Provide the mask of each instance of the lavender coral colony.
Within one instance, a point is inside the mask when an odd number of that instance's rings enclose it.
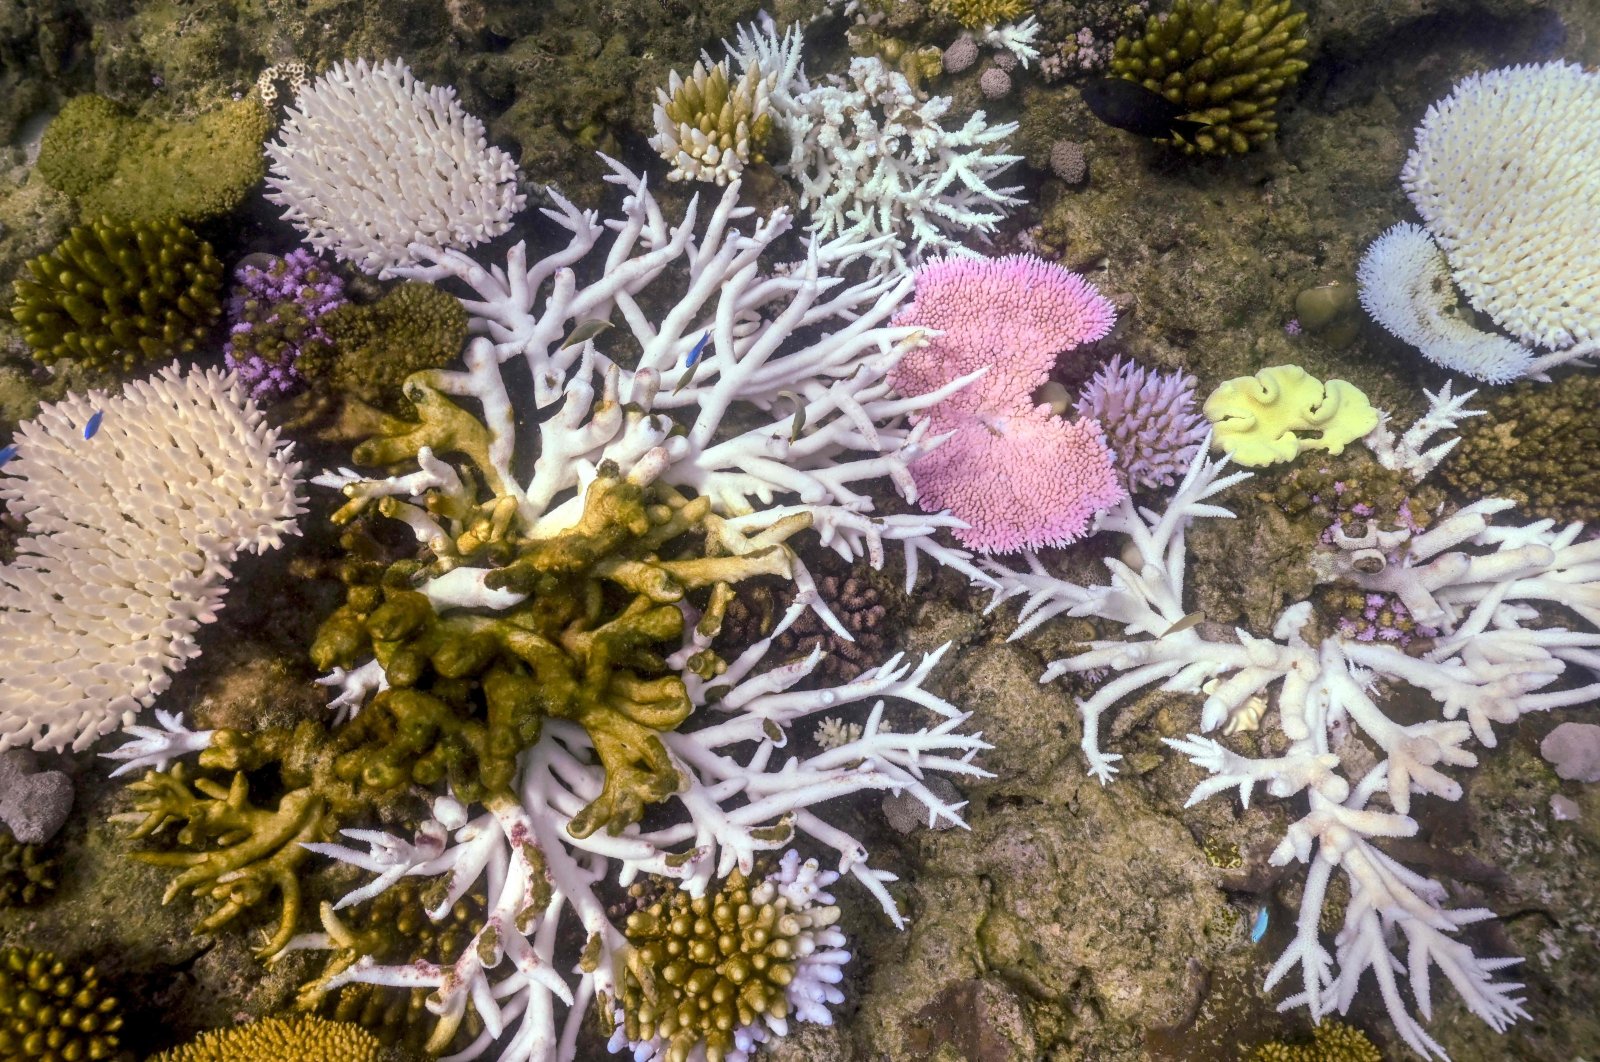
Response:
[[[916,48],[889,37],[884,2],[830,4],[875,51],[808,78],[802,27],[752,24],[654,91],[648,172],[601,154],[610,199],[588,210],[491,143],[484,123],[400,60],[270,68],[229,126],[268,133],[264,200],[281,209],[280,244],[232,259],[190,230],[238,201],[232,176],[214,211],[85,221],[17,281],[13,315],[40,362],[126,378],[40,405],[0,451],[0,489],[10,526],[0,584],[0,752],[30,759],[18,783],[58,790],[50,830],[0,833],[0,897],[47,903],[61,869],[44,847],[72,805],[69,776],[31,758],[105,745],[130,855],[166,873],[166,900],[193,903],[201,933],[250,933],[254,953],[299,985],[288,1013],[179,1045],[126,1027],[114,1001],[37,1002],[99,981],[40,951],[6,948],[17,993],[0,984],[0,1039],[103,1058],[123,1037],[175,1059],[285,1050],[299,1057],[567,1060],[607,1051],[643,1062],[744,1062],[801,1026],[836,1022],[867,918],[908,921],[877,809],[890,797],[931,828],[964,827],[962,795],[1004,757],[944,691],[951,647],[888,629],[917,602],[891,595],[891,550],[909,595],[964,580],[998,606],[1020,601],[1013,640],[1067,617],[1076,632],[1040,679],[1075,682],[1079,750],[1091,776],[1113,782],[1132,730],[1111,721],[1144,693],[1175,695],[1167,756],[1201,772],[1188,805],[1230,793],[1289,801],[1269,862],[1306,867],[1292,927],[1276,935],[1264,987],[1365,1052],[1365,1037],[1335,1022],[1367,984],[1401,1043],[1430,1058],[1433,971],[1493,1030],[1528,1016],[1509,956],[1463,929],[1489,919],[1387,846],[1420,832],[1421,797],[1461,800],[1460,773],[1524,715],[1592,702],[1600,684],[1600,549],[1579,525],[1517,516],[1513,502],[1423,486],[1474,409],[1444,386],[1405,433],[1354,384],[1279,364],[1208,382],[1109,350],[1136,328],[1085,275],[1030,254],[1002,254],[1019,122],[994,122],[931,87],[993,53],[964,96],[1008,107],[1038,50],[1032,3],[938,0],[924,14],[944,40]],[[1385,232],[1360,265],[1361,300],[1375,319],[1446,367],[1497,383],[1593,355],[1593,256],[1577,245],[1594,196],[1479,172],[1475,150],[1532,165],[1553,125],[1581,125],[1551,157],[1563,184],[1593,176],[1595,74],[1558,62],[1469,78],[1426,116],[1402,181],[1425,222]],[[1272,108],[1302,68],[1299,11],[1228,2],[1180,4],[1115,54],[1196,154],[1245,154],[1277,131]],[[338,575],[292,680],[327,710],[185,713],[173,676],[200,656],[241,558],[305,535],[294,570]],[[1220,520],[1249,477],[1305,536],[1287,583],[1308,590],[1260,627],[1205,622],[1188,547],[1195,522]],[[47,136],[49,171],[67,178],[91,118],[119,132],[115,171],[137,171],[132,119],[94,96]],[[333,394],[342,413],[304,469],[289,438]],[[1486,333],[1452,310],[1453,283],[1506,334]],[[1516,425],[1499,413],[1461,450],[1478,455]],[[1518,258],[1539,241],[1570,251],[1567,270]],[[260,168],[253,134],[228,174]],[[1451,484],[1480,483],[1482,470],[1446,467]],[[255,597],[283,568],[233,587]]]

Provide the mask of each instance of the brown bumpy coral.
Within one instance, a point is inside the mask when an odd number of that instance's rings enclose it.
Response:
[[[301,374],[317,385],[337,389],[385,410],[410,413],[401,391],[406,380],[412,373],[443,366],[458,356],[467,334],[467,314],[457,299],[426,283],[407,281],[373,304],[346,303],[322,315],[317,321],[328,342],[304,350],[295,365]]]
[[[1276,130],[1275,107],[1281,93],[1293,85],[1308,64],[1297,56],[1308,43],[1298,32],[1307,15],[1292,8],[1290,0],[1177,0],[1170,13],[1149,18],[1141,38],[1118,38],[1110,68],[1111,74],[1137,83],[1188,109],[1183,117],[1209,125],[1190,142],[1178,141],[1185,152],[1215,155],[1242,154],[1271,138]]]
[[[819,594],[854,640],[843,639],[812,610],[805,611],[793,624],[773,639],[774,658],[781,659],[804,655],[820,644],[824,655],[809,680],[827,686],[849,683],[864,670],[884,661],[895,648],[884,597],[864,564],[848,568],[830,561],[822,564],[815,578]],[[732,656],[770,634],[794,598],[793,583],[764,582],[742,589],[730,606],[718,645]]]
[[[97,369],[129,370],[147,360],[193,349],[221,313],[222,268],[210,246],[185,225],[171,221],[122,223],[103,219],[74,229],[54,250],[27,263],[32,276],[15,279],[12,314],[37,359],[46,363],[75,358]]]
[[[7,831],[0,829],[0,908],[32,906],[48,898],[57,889],[60,864],[59,853],[48,851],[45,846],[19,842]]]
[[[1257,1047],[1249,1057],[1250,1062],[1383,1062],[1383,1055],[1367,1036],[1358,1029],[1328,1018],[1314,1028],[1312,1041],[1307,1044],[1276,1041]]]
[[[665,1060],[681,1062],[701,1047],[706,1059],[717,1062],[735,1047],[734,1032],[769,1016],[782,1020],[790,1007],[784,990],[795,976],[796,940],[809,927],[830,924],[838,917],[837,907],[819,907],[799,914],[769,882],[752,883],[737,870],[720,885],[697,898],[670,887],[663,898],[627,917],[624,931],[630,945],[618,997],[627,1040],[636,1043],[660,1036]]]
[[[292,1059],[296,1062],[380,1062],[385,1056],[380,1042],[359,1026],[307,1016],[291,1019],[267,1018],[232,1029],[207,1032],[191,1043],[159,1056],[152,1062],[269,1062]]]
[[[1461,442],[1440,467],[1440,476],[1454,489],[1469,498],[1490,496],[1507,498],[1517,503],[1520,514],[1562,522],[1593,521],[1600,512],[1600,377],[1581,372],[1564,377],[1557,385],[1521,383],[1472,404],[1487,412],[1464,423]]]
[[[75,1062],[126,1058],[119,1048],[119,1031],[123,1023],[117,998],[104,993],[94,967],[78,971],[48,953],[17,947],[0,948],[0,1057],[11,1062]]]

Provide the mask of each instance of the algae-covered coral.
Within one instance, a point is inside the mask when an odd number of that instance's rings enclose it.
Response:
[[[39,361],[78,360],[94,368],[129,370],[145,360],[194,349],[220,313],[222,268],[211,247],[187,226],[172,220],[122,222],[104,218],[73,229],[54,250],[27,263],[32,278],[16,278],[11,312]]]
[[[1139,38],[1119,38],[1109,67],[1112,75],[1136,82],[1187,109],[1184,117],[1207,125],[1190,140],[1178,141],[1184,151],[1213,155],[1242,154],[1270,139],[1278,128],[1274,110],[1281,94],[1293,85],[1308,63],[1298,57],[1308,43],[1298,32],[1307,17],[1287,0],[1177,0],[1170,12],[1151,16]]]

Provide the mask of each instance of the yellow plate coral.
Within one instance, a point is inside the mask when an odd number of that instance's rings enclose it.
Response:
[[[1378,414],[1361,391],[1345,380],[1333,379],[1323,384],[1299,366],[1290,364],[1263,368],[1252,377],[1240,377],[1221,384],[1206,401],[1202,411],[1214,427],[1213,445],[1227,453],[1239,466],[1256,467],[1292,460],[1304,449],[1322,449],[1337,455],[1351,442],[1371,432],[1378,422]],[[1308,438],[1296,433],[1315,431],[1321,434]]]

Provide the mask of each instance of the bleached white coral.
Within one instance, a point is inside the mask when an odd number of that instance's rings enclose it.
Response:
[[[1448,260],[1453,277],[1473,305],[1526,344],[1556,350],[1600,339],[1600,182],[1600,74],[1573,63],[1553,62],[1504,68],[1467,76],[1427,111],[1401,175],[1403,185]]]
[[[995,187],[998,176],[1022,157],[1008,152],[1006,140],[1017,128],[1016,122],[991,125],[980,110],[955,129],[943,125],[953,103],[950,97],[919,98],[904,76],[875,57],[855,57],[845,75],[799,91],[790,121],[792,152],[786,170],[800,184],[802,205],[811,213],[810,229],[823,238],[841,236],[863,245],[861,252],[876,272],[899,272],[936,252],[974,255],[961,241],[972,236],[992,232],[1010,207],[1022,201],[1014,195],[1020,187]]]
[[[1404,221],[1391,227],[1369,246],[1358,267],[1359,297],[1371,317],[1398,338],[1418,348],[1430,360],[1447,369],[1492,383],[1505,383],[1530,373],[1535,362],[1530,350],[1506,336],[1484,332],[1454,313],[1458,301],[1445,258],[1425,228]]]
[[[483,122],[462,110],[452,87],[424,85],[399,59],[375,65],[360,60],[338,63],[297,95],[280,128],[280,138],[265,147],[271,163],[266,199],[286,208],[283,216],[304,234],[307,244],[384,278],[395,266],[417,262],[417,247],[430,251],[473,246],[504,233],[524,204],[515,163],[504,151],[487,145]]]
[[[1035,16],[1030,15],[1019,22],[996,26],[985,26],[979,34],[984,43],[1013,55],[1025,69],[1029,62],[1041,58],[1036,42],[1042,27]]]
[[[1494,745],[1493,725],[1514,722],[1521,714],[1594,701],[1600,689],[1600,550],[1600,542],[1579,542],[1581,524],[1558,530],[1547,520],[1517,528],[1489,521],[1511,503],[1485,499],[1446,516],[1424,531],[1372,527],[1358,539],[1334,531],[1332,547],[1319,552],[1313,566],[1321,579],[1347,579],[1366,591],[1393,595],[1442,634],[1424,655],[1335,633],[1314,644],[1306,639],[1312,605],[1299,601],[1282,612],[1268,638],[1235,629],[1231,639],[1177,622],[1184,617],[1185,527],[1196,517],[1233,515],[1208,500],[1239,478],[1201,452],[1164,513],[1122,503],[1102,524],[1130,538],[1125,555],[1107,559],[1110,582],[1084,587],[1055,577],[1032,555],[1027,573],[993,569],[1002,586],[995,601],[1025,597],[1017,638],[1056,615],[1094,616],[1121,627],[1122,635],[1090,642],[1085,652],[1051,663],[1042,680],[1068,673],[1110,672],[1078,707],[1091,774],[1109,781],[1119,757],[1100,749],[1101,718],[1124,699],[1150,689],[1203,696],[1196,734],[1166,742],[1211,774],[1191,794],[1190,804],[1232,790],[1247,805],[1258,785],[1277,798],[1307,794],[1309,812],[1290,827],[1269,862],[1306,862],[1309,868],[1293,939],[1267,976],[1267,988],[1298,970],[1302,986],[1280,1008],[1306,1006],[1314,1019],[1347,1009],[1369,969],[1397,1030],[1408,1045],[1424,1056],[1445,1055],[1401,997],[1400,980],[1406,978],[1423,1021],[1431,1015],[1430,972],[1442,971],[1471,1011],[1498,1031],[1525,1014],[1516,984],[1495,976],[1518,959],[1478,957],[1456,934],[1462,926],[1494,916],[1485,909],[1451,910],[1442,886],[1406,868],[1375,845],[1373,839],[1416,835],[1409,802],[1415,792],[1458,800],[1462,788],[1445,770],[1477,764],[1470,744]],[[1206,734],[1249,712],[1265,695],[1273,707],[1255,722],[1276,725],[1286,746],[1275,756],[1259,758],[1236,753]],[[1383,691],[1388,684],[1408,686],[1432,696],[1441,717],[1402,722],[1385,711]],[[1351,895],[1332,956],[1321,945],[1318,926],[1334,872],[1344,873]],[[1357,779],[1345,778],[1335,735],[1357,729],[1380,758]],[[1560,603],[1589,625],[1589,631],[1539,625],[1540,603]],[[1546,692],[1571,667],[1592,677]],[[1460,411],[1443,395],[1434,403],[1441,418]]]
[[[39,749],[85,748],[97,738],[132,721],[199,651],[193,634],[220,610],[230,565],[241,550],[260,553],[294,532],[302,508],[296,464],[234,376],[210,368],[181,374],[176,364],[147,379],[130,381],[118,396],[95,390],[46,405],[16,432],[14,454],[0,473],[0,496],[28,531],[17,543],[17,558],[0,571],[0,749],[28,743]]]

